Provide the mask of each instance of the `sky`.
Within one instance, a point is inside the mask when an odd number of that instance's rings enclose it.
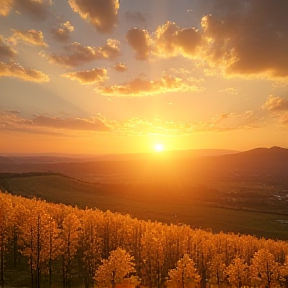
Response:
[[[278,146],[288,148],[288,0],[278,0],[122,0],[0,0],[0,153],[43,153],[96,154],[152,152],[155,145],[162,144],[166,150],[199,149],[230,149],[243,151],[259,147]]]

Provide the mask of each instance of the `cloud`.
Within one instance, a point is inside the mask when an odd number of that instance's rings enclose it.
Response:
[[[137,11],[134,12],[128,11],[125,14],[126,19],[129,23],[130,22],[145,23],[146,22],[146,18],[145,17],[141,12]]]
[[[185,122],[177,121],[168,121],[163,119],[157,118],[150,120],[145,119],[136,117],[137,118],[132,118],[122,121],[115,122],[112,124],[113,128],[113,131],[117,132],[120,134],[128,136],[134,135],[141,136],[154,135],[161,136],[174,137],[191,135],[201,133],[218,132],[218,133],[236,130],[244,130],[259,129],[260,127],[250,124],[245,121],[247,114],[243,112],[240,116],[233,113],[224,113],[232,117],[232,121],[236,117],[243,117],[243,119],[238,119],[242,121],[230,122],[225,124],[221,124],[215,120],[218,116],[214,117],[211,121]]]
[[[154,49],[156,54],[161,57],[167,57],[174,56],[180,54],[184,56],[189,58],[194,57],[197,53],[197,48],[201,46],[202,41],[202,37],[200,33],[194,28],[188,28],[182,29],[177,26],[174,22],[167,22],[167,23],[157,28],[155,34],[155,45]]]
[[[24,119],[17,113],[2,110],[0,113],[0,125],[1,129],[5,130],[39,134],[64,135],[72,135],[79,136],[80,131],[89,133],[93,132],[110,131],[111,129],[101,118],[101,116],[97,117],[85,118],[69,118],[51,117],[43,115],[38,115],[30,119]]]
[[[190,58],[194,58],[197,56],[198,48],[201,47],[202,41],[202,37],[199,31],[194,28],[188,28],[182,29],[177,26],[174,22],[168,22],[163,25],[158,27],[154,33],[149,34],[148,31],[135,28],[131,29],[127,32],[126,37],[128,43],[136,53],[136,59],[143,60],[147,60],[152,53],[158,57],[167,58],[179,55]]]
[[[21,40],[30,44],[38,46],[48,46],[44,41],[44,37],[42,32],[34,30],[34,29],[26,31],[22,30],[12,29],[13,33],[14,32],[10,39],[12,42],[17,43],[17,40]]]
[[[54,27],[51,31],[52,37],[56,40],[60,42],[65,42],[69,40],[70,40],[70,33],[74,31],[74,28],[69,21],[65,21],[67,22],[61,23],[60,22],[59,27],[55,28]]]
[[[3,16],[7,16],[10,12],[13,6],[14,2],[13,0],[1,0],[0,3],[0,15]]]
[[[116,40],[108,39],[106,45],[101,47],[83,46],[79,43],[75,42],[65,47],[66,53],[60,54],[53,54],[49,57],[49,61],[54,64],[56,64],[68,67],[73,67],[99,59],[114,59],[120,55],[119,42]]]
[[[126,38],[128,42],[128,43],[136,53],[136,59],[141,60],[147,60],[149,56],[150,52],[149,41],[150,43],[150,37],[148,31],[139,29],[138,28],[134,28],[127,31]]]
[[[238,94],[238,93],[237,89],[230,87],[229,88],[221,89],[217,91],[221,93],[222,92],[233,94]]]
[[[116,96],[122,97],[123,96],[145,96],[163,93],[179,91],[200,91],[204,89],[202,87],[198,87],[181,78],[170,76],[164,74],[159,81],[155,81],[149,80],[145,80],[137,78],[127,83],[116,85],[99,87],[95,90],[103,95]]]
[[[1,0],[0,3],[0,15],[5,16],[6,16],[10,13],[12,9],[22,12],[26,13],[34,19],[37,20],[44,20],[47,18],[50,5],[52,4],[52,0]]]
[[[82,118],[68,118],[50,117],[42,115],[39,115],[34,118],[31,121],[34,125],[44,127],[49,127],[59,129],[75,130],[96,131],[109,131],[109,127],[106,126],[102,121],[97,118],[86,119]]]
[[[95,69],[84,71],[72,72],[60,75],[67,78],[68,78],[72,80],[76,80],[80,82],[82,84],[91,84],[99,82],[102,82],[108,79],[107,74],[107,70],[105,69],[95,68]]]
[[[7,44],[4,38],[0,34],[0,60],[10,59],[14,57],[17,53],[16,51]]]
[[[175,22],[168,22],[158,27],[155,31],[148,33],[148,31],[135,28],[128,31],[126,36],[128,43],[136,53],[135,55],[137,59],[146,60],[152,55],[163,58],[180,56],[198,61],[197,63],[208,64],[210,70],[217,69],[223,75],[229,77],[237,76],[271,78],[278,79],[288,77],[288,18],[285,11],[288,11],[288,2],[284,0],[275,1],[267,0],[241,1],[243,0],[219,0],[215,1],[209,1],[209,8],[211,13],[202,17],[201,22],[197,24],[198,29],[191,27],[180,28]],[[202,9],[207,3],[201,3],[198,8]]]
[[[284,114],[280,119],[280,123],[283,125],[288,127],[288,113]]]
[[[117,18],[119,6],[120,1],[116,0],[104,0],[106,1],[100,0],[68,0],[69,3],[74,12],[78,12],[82,19],[87,19],[94,26],[98,32],[105,33],[110,33],[114,27],[117,23]]]
[[[40,71],[34,69],[26,68],[23,67],[17,63],[12,62],[10,63],[6,63],[0,62],[0,77],[9,77],[18,78],[25,81],[38,82],[49,82],[49,76],[45,74]]]
[[[276,96],[270,95],[269,97],[262,107],[262,109],[270,111],[283,111],[288,110],[288,99],[286,99]]]
[[[210,15],[203,16],[201,24],[206,42],[205,48],[207,61],[214,66],[220,65],[226,74],[251,75],[265,75],[271,77],[288,77],[288,56],[286,52],[288,49],[288,19],[285,11],[288,11],[288,2],[284,0],[274,1],[266,0],[244,1],[230,1],[220,0],[214,2],[215,6]]]
[[[125,72],[127,69],[127,65],[122,63],[116,63],[113,67],[116,71],[121,72]]]

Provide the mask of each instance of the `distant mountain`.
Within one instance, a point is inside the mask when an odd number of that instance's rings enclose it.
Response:
[[[32,172],[50,172],[61,173],[79,179],[90,182],[113,183],[179,183],[207,182],[211,179],[222,181],[252,181],[265,182],[268,178],[273,179],[274,183],[281,181],[288,182],[288,149],[277,147],[270,148],[258,148],[243,152],[227,150],[204,150],[168,151],[160,153],[134,154],[110,155],[104,155],[100,157],[75,159],[76,158],[39,158],[37,163],[33,157],[29,163],[29,156],[24,159],[28,162],[18,161],[14,157],[12,162],[0,161],[0,173],[9,172],[15,173]]]
[[[249,170],[253,170],[258,169],[262,171],[263,170],[275,171],[280,169],[282,170],[286,168],[288,169],[288,149],[283,148],[274,146],[270,148],[258,148],[247,151],[234,154],[230,155],[225,155],[219,156],[218,160],[225,165],[236,168],[236,167]]]
[[[0,165],[4,162],[25,163],[69,163],[99,161],[134,161],[145,160],[155,156],[156,152],[152,152],[150,153],[135,153],[113,154],[96,155],[58,154],[49,153],[37,154],[12,154],[4,157],[0,156]],[[189,150],[180,150],[164,151],[160,153],[164,156],[174,159],[181,158],[192,158],[212,156],[220,155],[233,154],[239,152],[235,150],[221,149],[193,149]]]

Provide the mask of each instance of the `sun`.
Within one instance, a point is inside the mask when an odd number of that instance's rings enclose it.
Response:
[[[164,148],[163,144],[159,143],[154,146],[154,150],[157,152],[161,152],[165,149]]]

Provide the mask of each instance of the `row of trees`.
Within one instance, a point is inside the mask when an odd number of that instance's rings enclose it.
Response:
[[[149,287],[160,287],[164,284],[169,285],[175,284],[180,288],[188,287],[192,283],[197,283],[203,287],[210,283],[217,285],[228,284],[234,287],[249,286],[283,286],[288,287],[288,243],[281,241],[259,239],[250,235],[227,234],[223,233],[215,234],[208,231],[194,230],[186,225],[169,225],[156,222],[138,220],[126,215],[92,209],[81,210],[76,207],[50,203],[35,199],[29,199],[0,192],[0,283],[14,275],[28,274],[33,287],[50,286],[61,281],[64,287],[69,287],[73,284],[81,282],[87,287],[91,287],[96,283],[100,286],[115,288],[116,284],[124,282],[134,286],[139,284]]]

